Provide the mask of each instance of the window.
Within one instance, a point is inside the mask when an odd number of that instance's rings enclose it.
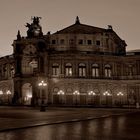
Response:
[[[65,44],[65,40],[63,39],[61,39],[60,42],[61,45]]]
[[[83,44],[83,40],[81,39],[79,39],[78,42],[79,45],[82,45]]]
[[[71,63],[67,63],[65,66],[65,75],[68,76],[72,76],[72,67]]]
[[[99,77],[99,68],[98,64],[93,64],[92,67],[92,77]]]
[[[87,44],[90,45],[92,44],[92,40],[87,40]]]
[[[84,63],[80,63],[78,68],[79,72],[79,77],[85,77],[86,75],[86,65]]]
[[[74,40],[72,39],[70,39],[69,42],[70,45],[73,45],[74,44]]]
[[[106,77],[110,78],[111,76],[111,67],[108,63],[106,66],[105,64],[105,77]]]
[[[59,65],[55,63],[54,65],[53,63],[52,70],[52,75],[57,76],[59,75]]]
[[[96,45],[99,46],[100,46],[100,41],[98,40],[96,40]]]
[[[55,45],[56,44],[56,40],[52,40],[52,44]]]
[[[33,74],[33,68],[30,64],[31,60],[30,62],[30,59],[26,58],[23,58],[22,63],[22,73],[25,74]]]

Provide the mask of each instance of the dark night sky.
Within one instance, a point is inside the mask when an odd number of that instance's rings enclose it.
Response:
[[[41,24],[43,29],[44,35],[49,31],[54,32],[70,25],[75,22],[75,17],[79,15],[81,23],[99,27],[103,28],[107,28],[107,25],[112,25],[114,30],[120,37],[126,41],[127,45],[127,50],[140,49],[140,14],[140,0],[0,0],[0,39],[0,56],[12,54],[13,49],[11,45],[13,41],[16,37],[17,31],[19,28],[22,36],[26,36],[26,30],[27,30],[25,26],[26,22],[31,22],[31,16],[42,16]]]

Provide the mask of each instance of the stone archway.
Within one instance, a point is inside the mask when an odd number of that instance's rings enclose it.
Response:
[[[32,93],[32,87],[30,83],[25,83],[22,87],[22,100],[24,105],[31,105]]]

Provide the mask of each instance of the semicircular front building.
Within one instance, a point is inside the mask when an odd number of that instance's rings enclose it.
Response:
[[[13,43],[13,54],[11,55],[0,58],[0,103],[3,104],[32,105],[49,105],[82,106],[94,106],[99,107],[110,106],[115,107],[120,106],[125,107],[138,105],[140,101],[140,51],[134,51],[126,52],[126,42],[120,38],[113,29],[110,24],[107,29],[103,28],[100,28],[80,23],[78,16],[74,24],[52,34],[49,32],[44,35],[42,31],[42,27],[40,25],[40,17],[34,17],[31,23],[27,23],[26,27],[28,28],[26,37],[22,37],[19,30],[16,38]]]

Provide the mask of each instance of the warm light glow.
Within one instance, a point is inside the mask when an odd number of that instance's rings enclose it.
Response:
[[[3,95],[3,93],[1,89],[0,91],[0,95]]]
[[[61,90],[56,94],[60,95],[64,95],[65,93]]]
[[[111,96],[111,94],[107,91],[102,94],[105,96]]]
[[[117,93],[117,96],[121,96],[125,95],[121,92]]]
[[[73,94],[76,95],[80,95],[79,91],[74,91]]]
[[[48,86],[46,85],[48,84],[43,81],[42,81],[37,85],[39,86],[43,86],[41,87]]]
[[[12,94],[11,93],[9,89],[6,93],[8,95]]]
[[[27,98],[32,98],[32,95],[31,94],[27,94]]]
[[[69,73],[71,76],[72,74],[72,70],[70,68]]]
[[[95,95],[97,94],[92,91],[91,91],[87,94],[90,95]]]

